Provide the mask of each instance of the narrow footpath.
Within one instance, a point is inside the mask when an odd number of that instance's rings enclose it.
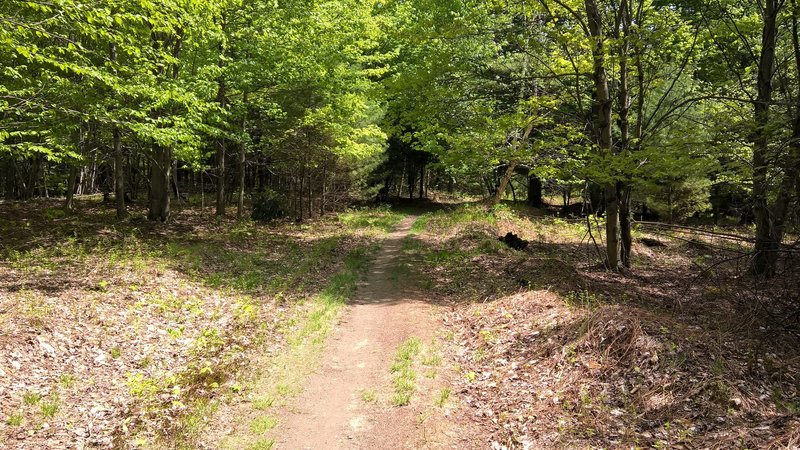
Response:
[[[359,449],[450,448],[446,443],[451,437],[440,420],[426,420],[431,416],[424,412],[432,406],[431,400],[416,394],[407,406],[393,406],[389,400],[392,386],[390,369],[398,346],[411,337],[419,338],[421,342],[431,342],[437,327],[435,306],[425,301],[409,282],[392,276],[400,260],[403,240],[408,234],[415,217],[408,217],[388,236],[374,262],[364,283],[360,285],[354,299],[342,313],[342,319],[329,339],[317,370],[308,378],[303,391],[293,402],[280,422],[275,448],[327,450],[338,449]],[[364,391],[376,393],[377,400],[365,399]]]

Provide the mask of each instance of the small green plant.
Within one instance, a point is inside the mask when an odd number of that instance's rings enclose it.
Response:
[[[274,447],[275,440],[270,438],[271,439],[260,439],[247,447],[247,450],[270,450]]]
[[[373,389],[363,389],[361,392],[361,396],[362,400],[366,403],[375,403],[377,400],[377,395],[375,390]]]
[[[470,371],[465,374],[465,378],[470,382],[474,382],[477,378],[477,376],[475,372]]]
[[[291,387],[289,384],[285,383],[280,383],[276,386],[276,390],[279,395],[284,396],[284,397],[289,395],[291,391]]]
[[[63,387],[68,389],[73,387],[75,384],[76,379],[74,375],[67,373],[63,373],[59,378],[59,384]]]
[[[30,391],[23,394],[23,402],[28,405],[36,405],[42,399],[42,395],[39,393]]]
[[[20,412],[18,412],[9,415],[6,421],[6,425],[13,427],[18,427],[22,425],[24,419],[24,415]]]
[[[274,428],[277,424],[277,419],[267,416],[262,416],[257,418],[250,422],[250,429],[253,433],[261,435]]]
[[[435,405],[439,407],[439,408],[443,408],[445,405],[451,394],[451,390],[449,388],[445,388],[440,390],[436,398],[435,399]]]
[[[273,397],[267,396],[262,396],[253,400],[252,404],[255,409],[260,410],[265,410],[269,408],[273,405],[274,401]]]
[[[121,348],[117,346],[114,347],[110,349],[110,354],[112,358],[116,359],[120,357],[121,355]]]
[[[409,405],[412,394],[409,392],[398,392],[393,395],[392,400],[392,404],[395,406],[404,406]]]
[[[50,401],[42,402],[40,408],[42,415],[46,418],[52,418],[58,412],[59,408],[59,400],[57,397],[53,397]]]
[[[63,209],[57,208],[46,208],[43,212],[43,217],[47,220],[51,221],[59,219],[66,217],[66,213]]]
[[[564,303],[568,306],[578,308],[594,309],[603,303],[604,299],[602,295],[593,293],[587,290],[570,291],[563,299]]]
[[[392,366],[391,371],[394,376],[393,381],[395,392],[391,402],[396,406],[404,406],[409,404],[412,395],[416,388],[415,382],[416,378],[416,373],[412,367],[414,359],[420,352],[421,344],[419,338],[411,337],[402,344],[398,349]]]

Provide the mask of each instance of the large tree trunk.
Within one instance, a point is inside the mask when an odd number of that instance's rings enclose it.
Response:
[[[764,64],[765,68],[759,67],[759,100],[763,97],[765,106],[760,107],[756,104],[758,160],[761,165],[756,165],[756,148],[754,148],[754,211],[756,218],[756,247],[751,269],[754,274],[767,277],[775,276],[780,249],[785,232],[787,218],[800,171],[800,105],[800,96],[794,109],[793,134],[783,168],[784,172],[774,203],[771,208],[768,203],[766,155],[768,138],[763,127],[767,126],[769,118],[769,100],[771,96],[771,67],[770,59],[774,61],[776,24],[778,6],[769,0],[765,11],[763,39],[765,39],[764,48],[768,47],[765,40],[771,40],[772,55],[765,55],[763,50],[760,64]],[[792,0],[792,39],[796,74],[800,77],[800,42],[798,38],[798,13],[795,0]],[[756,173],[758,177],[759,190],[756,195]],[[773,28],[770,33],[767,28]]]
[[[528,191],[527,200],[530,205],[536,208],[541,208],[543,205],[543,186],[542,181],[539,177],[532,173],[529,173],[528,178]]]
[[[150,171],[150,196],[148,216],[148,220],[158,220],[162,222],[168,221],[170,214],[170,185],[172,162],[172,152],[171,148],[166,148],[156,144],[153,149],[153,158]]]
[[[608,84],[602,23],[602,17],[595,0],[585,0],[589,31],[594,44],[592,48],[593,64],[593,78],[595,94],[594,116],[594,134],[600,153],[610,158],[612,154],[612,104]],[[617,270],[619,263],[619,209],[616,183],[608,182],[604,187],[606,206],[606,265],[609,269]]]
[[[118,218],[123,218],[127,216],[127,212],[125,202],[125,189],[124,176],[125,160],[122,148],[120,132],[116,126],[113,130],[113,141],[114,163],[115,192],[116,214]]]
[[[630,21],[628,0],[622,0],[619,7],[618,22],[622,32],[622,39],[619,44],[619,82],[618,95],[619,117],[618,124],[620,131],[620,138],[618,148],[619,153],[626,156],[629,150],[630,140],[630,124],[629,117],[631,102],[628,84],[628,56],[630,48],[629,29]],[[630,268],[631,264],[632,234],[630,205],[631,201],[631,186],[629,182],[618,183],[617,191],[619,198],[620,250],[620,259],[623,267]],[[640,92],[640,96],[645,95]],[[619,37],[619,31],[616,36]]]
[[[768,177],[769,158],[768,154],[770,105],[773,91],[772,83],[776,49],[777,16],[780,5],[779,0],[766,0],[763,15],[762,46],[759,63],[757,86],[758,95],[755,103],[754,112],[756,128],[753,134],[753,190],[752,195],[756,229],[754,254],[751,264],[752,274],[769,277],[774,276],[780,241],[776,240],[777,236],[774,218],[769,206]]]

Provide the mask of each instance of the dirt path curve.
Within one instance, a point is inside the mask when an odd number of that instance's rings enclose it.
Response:
[[[341,322],[330,338],[318,369],[305,383],[305,388],[281,422],[275,447],[281,449],[375,449],[440,448],[418,419],[421,405],[400,407],[392,407],[385,401],[370,403],[363,401],[361,393],[363,389],[374,389],[378,392],[388,392],[391,388],[390,368],[398,346],[411,336],[430,341],[436,329],[435,307],[423,301],[414,289],[392,280],[392,272],[401,253],[402,242],[415,218],[409,216],[389,235],[372,266],[364,284],[360,286],[352,303],[343,312]]]

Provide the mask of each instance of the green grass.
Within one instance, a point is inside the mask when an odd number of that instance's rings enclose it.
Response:
[[[13,413],[8,416],[6,420],[6,424],[9,426],[13,427],[17,427],[21,426],[24,420],[24,415],[20,412],[16,412],[18,413]]]
[[[411,235],[417,235],[423,232],[427,229],[429,220],[430,220],[430,215],[421,215],[413,222],[410,228],[409,233]]]
[[[375,390],[376,389],[365,389],[361,390],[361,396],[362,400],[366,403],[375,403],[377,400],[377,394]]]
[[[63,387],[67,389],[71,388],[75,385],[76,379],[76,378],[73,374],[65,373],[59,377],[59,384]]]
[[[275,440],[271,438],[269,439],[260,439],[246,447],[247,450],[269,450],[273,448]]]
[[[445,388],[440,390],[438,394],[434,400],[435,405],[439,407],[439,408],[443,408],[447,402],[451,394],[451,390],[449,388]]]
[[[254,409],[259,410],[265,410],[273,406],[274,402],[274,398],[270,396],[261,396],[253,400],[252,405]]]
[[[421,350],[421,343],[418,337],[410,337],[398,348],[391,369],[393,377],[394,394],[392,398],[393,405],[398,406],[404,406],[409,404],[414,391],[416,390],[416,373],[413,368],[414,360]]]
[[[406,215],[391,210],[389,207],[377,207],[379,208],[359,209],[352,209],[345,213],[339,215],[338,220],[348,228],[352,230],[363,229],[375,232],[390,232]]]
[[[278,422],[275,418],[267,416],[262,416],[255,419],[250,422],[250,430],[255,434],[262,435],[272,429],[276,426]]]
[[[42,395],[36,392],[35,392],[30,391],[23,394],[23,402],[27,405],[36,405],[42,399]]]
[[[54,417],[57,412],[59,411],[60,407],[59,400],[57,397],[53,397],[50,401],[45,401],[40,404],[40,408],[42,415],[46,418],[50,418]]]

